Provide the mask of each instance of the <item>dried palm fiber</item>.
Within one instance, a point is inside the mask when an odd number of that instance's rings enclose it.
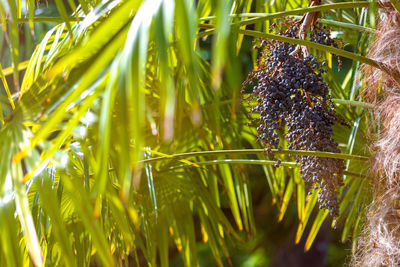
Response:
[[[375,152],[373,169],[375,178],[373,182],[374,199],[367,213],[367,220],[356,251],[352,258],[351,266],[400,266],[400,147],[400,87],[391,76],[376,68],[364,65],[363,69],[366,95],[369,100],[376,104],[377,117],[382,128],[374,147]],[[396,10],[381,10],[379,14],[378,30],[375,41],[369,52],[369,57],[387,65],[394,75],[400,74],[400,17]]]

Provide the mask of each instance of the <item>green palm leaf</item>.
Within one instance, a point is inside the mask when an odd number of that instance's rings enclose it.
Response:
[[[388,70],[378,62],[365,56],[369,36],[375,32],[374,26],[365,19],[374,12],[375,4],[365,1],[330,3],[309,7],[305,1],[219,1],[199,0],[56,1],[47,8],[29,0],[25,11],[20,1],[4,0],[0,7],[2,34],[7,41],[0,44],[3,49],[0,67],[1,90],[0,107],[0,214],[1,239],[0,263],[7,266],[42,265],[90,266],[97,263],[108,266],[138,264],[170,266],[171,247],[177,249],[185,266],[196,266],[203,260],[198,255],[201,240],[207,244],[218,265],[236,264],[231,246],[239,243],[256,234],[257,219],[254,195],[260,181],[271,190],[261,194],[271,197],[278,221],[291,217],[291,205],[296,204],[299,222],[295,242],[299,242],[309,224],[311,229],[306,242],[306,251],[311,247],[323,222],[329,218],[326,210],[320,210],[314,219],[318,192],[314,190],[307,196],[309,189],[302,179],[294,156],[315,156],[347,160],[345,184],[340,190],[340,215],[332,224],[343,225],[342,239],[359,236],[365,208],[371,200],[368,189],[367,167],[369,156],[365,135],[374,106],[363,102],[357,77],[361,63]],[[249,124],[249,105],[240,101],[241,82],[256,60],[256,52],[251,50],[251,39],[260,37],[307,46],[332,62],[331,53],[355,61],[347,66],[342,78],[333,68],[325,78],[332,89],[336,111],[352,125],[352,129],[336,125],[334,138],[340,143],[342,153],[311,151],[273,150],[274,156],[282,160],[281,167],[274,168],[275,161],[258,143],[254,127]],[[317,11],[323,12],[321,23],[332,26],[348,45],[354,46],[352,52],[270,33],[269,26],[283,17],[300,15]],[[58,15],[39,14],[52,8]]]

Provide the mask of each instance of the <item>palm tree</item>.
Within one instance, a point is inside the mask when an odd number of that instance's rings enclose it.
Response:
[[[374,32],[376,11],[383,6],[368,1],[344,2],[326,1],[320,5],[308,7],[308,1],[250,1],[126,0],[56,1],[52,18],[40,14],[49,8],[35,1],[3,0],[0,5],[3,46],[1,63],[0,76],[2,82],[0,146],[0,212],[1,242],[0,263],[7,266],[19,266],[24,264],[43,265],[87,266],[95,261],[105,266],[139,264],[144,260],[150,266],[169,266],[169,247],[176,246],[186,266],[198,265],[196,245],[200,238],[209,245],[218,265],[223,265],[223,258],[229,258],[227,244],[241,240],[240,231],[256,234],[250,186],[255,178],[250,175],[249,169],[261,167],[275,204],[281,221],[291,200],[297,204],[299,224],[295,242],[300,241],[307,226],[311,227],[306,242],[306,249],[310,248],[323,222],[330,219],[327,210],[316,207],[318,193],[303,182],[294,159],[287,154],[334,157],[346,160],[345,184],[340,190],[340,215],[331,222],[341,228],[343,242],[352,236],[355,245],[365,214],[364,209],[371,201],[369,180],[367,175],[369,151],[366,147],[366,132],[373,115],[370,104],[361,102],[362,83],[358,78],[361,63],[383,68],[379,63],[364,56]],[[241,84],[258,56],[245,43],[260,37],[309,46],[313,53],[328,59],[331,69],[325,78],[331,88],[336,110],[352,127],[335,125],[335,140],[340,143],[341,152],[334,155],[325,152],[276,150],[276,157],[282,160],[282,168],[273,168],[275,161],[267,156],[257,140],[255,128],[249,122],[249,105],[241,101]],[[332,27],[345,44],[344,50],[291,38],[283,38],[270,30],[271,24],[289,16],[296,18],[310,12],[320,12],[320,23]],[[340,73],[335,70],[332,54],[348,59]],[[252,54],[252,62],[243,62],[237,54]],[[32,46],[33,38],[40,38],[38,46]]]

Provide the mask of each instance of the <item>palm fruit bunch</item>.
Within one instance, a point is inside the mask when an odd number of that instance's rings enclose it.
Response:
[[[288,145],[288,149],[340,153],[338,145],[332,137],[333,133],[333,126],[335,122],[345,123],[336,114],[331,100],[330,89],[322,76],[327,70],[327,61],[322,61],[310,54],[305,55],[297,45],[273,40],[257,39],[255,47],[259,52],[259,56],[255,70],[251,72],[242,87],[253,85],[252,92],[248,98],[251,109],[251,113],[256,115],[256,119],[258,138],[268,153],[272,154],[270,149],[282,149],[278,132],[284,132]],[[339,213],[337,193],[338,188],[343,185],[343,172],[345,168],[344,160],[338,159],[313,156],[296,156],[296,160],[300,165],[300,172],[304,180],[319,190],[318,202],[320,208],[328,208],[332,217],[337,217]],[[310,41],[326,45],[338,47],[338,43],[330,37],[330,31],[325,27],[320,27],[315,23],[311,28],[311,32],[308,36]],[[294,21],[287,21],[281,24],[279,35],[298,39],[300,29],[299,24]],[[274,24],[273,30],[279,28]]]

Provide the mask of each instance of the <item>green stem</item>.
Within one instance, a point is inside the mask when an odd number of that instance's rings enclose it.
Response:
[[[209,35],[211,35],[215,33],[215,29],[208,29],[210,30],[206,30],[202,32],[197,34],[197,38],[199,39]]]
[[[31,21],[35,22],[33,23],[44,22],[62,22],[66,21],[64,20],[60,17],[35,17],[31,18],[22,18],[18,19],[17,23],[19,24],[28,23]],[[67,17],[68,21],[80,21],[84,19],[83,17]],[[5,24],[8,24],[9,22],[7,18],[4,22]],[[3,22],[1,23],[0,23],[1,25]]]
[[[273,34],[258,32],[259,31],[246,30],[238,29],[238,32],[242,34],[259,38],[264,38],[271,39],[279,41],[284,42],[305,46],[326,52],[336,55],[344,57],[367,64],[371,66],[379,69],[387,74],[393,78],[400,87],[400,74],[396,70],[391,68],[385,64],[374,60],[370,58],[362,56],[340,49],[304,40],[296,39]]]
[[[262,154],[266,154],[265,149],[240,149],[238,150],[222,150],[208,151],[192,152],[170,155],[167,157],[159,157],[147,159],[138,162],[141,164],[165,160],[187,158],[201,156],[231,155]],[[308,156],[313,156],[330,158],[334,158],[346,160],[353,160],[366,161],[370,158],[363,156],[346,154],[340,153],[336,153],[316,151],[292,150],[284,150],[272,149],[271,151],[275,154],[284,154]]]
[[[240,25],[240,26],[252,24],[266,20],[270,20],[293,15],[302,15],[309,12],[321,11],[326,10],[335,9],[358,8],[368,7],[373,3],[365,1],[361,2],[341,3],[321,5],[311,7],[295,9],[294,10],[278,12],[274,13],[244,13],[231,15],[232,18],[237,17],[252,17],[252,18],[235,23],[232,25]],[[320,22],[326,24],[346,28],[374,33],[376,31],[373,29],[353,24],[324,19],[319,19]],[[208,29],[215,28],[213,24],[199,24],[199,27]],[[215,19],[215,16],[210,16],[199,19],[200,22]],[[207,35],[212,34],[209,30],[207,33],[202,33]],[[204,35],[200,37],[204,37]]]
[[[262,160],[240,159],[225,159],[223,160],[213,160],[209,161],[195,162],[197,165],[204,166],[212,165],[227,164],[240,164],[261,165],[275,165],[277,161],[267,160]],[[362,174],[346,171],[343,172],[344,176],[345,175],[357,177],[362,178],[370,178],[367,176]],[[292,168],[301,166],[297,163],[293,162],[282,162],[281,161],[280,166],[287,167],[292,167]],[[167,171],[184,168],[193,167],[190,165],[178,165],[159,171]]]
[[[268,20],[284,17],[292,15],[301,15],[310,12],[322,11],[336,9],[364,8],[369,8],[372,4],[376,5],[376,3],[365,1],[360,1],[358,2],[351,2],[341,3],[327,4],[309,7],[304,8],[300,8],[292,10],[273,13],[244,13],[231,15],[231,17],[257,17],[238,22],[239,25],[245,25],[252,24],[263,21]],[[215,19],[215,16],[210,16],[208,17],[200,18],[200,21],[205,21]]]
[[[305,46],[316,49],[336,55],[344,57],[364,63],[380,69],[381,64],[374,60],[366,57],[362,56],[340,49],[308,41],[272,34],[259,32],[250,30],[246,30],[238,29],[238,32],[246,35],[255,37],[260,38],[264,38],[271,39],[283,42]]]
[[[332,99],[332,102],[340,104],[342,104],[354,106],[365,108],[374,108],[374,105],[372,104],[367,103],[359,101],[348,100],[342,99]]]
[[[195,163],[201,166],[208,165],[231,164],[241,164],[262,165],[272,165],[276,164],[276,161],[270,160],[261,160],[241,159],[224,159],[222,160],[215,160],[198,162]],[[282,162],[281,161],[280,166],[291,167],[296,167],[300,166],[297,163],[293,162]],[[171,170],[176,169],[190,167],[190,165],[181,165],[173,166],[169,168],[167,168],[167,170]]]
[[[375,30],[371,28],[358,25],[355,24],[342,22],[328,19],[323,19],[319,18],[318,21],[319,22],[326,25],[330,25],[342,28],[345,28],[357,31],[360,31],[372,33],[376,33],[376,30]],[[294,17],[299,19],[302,17],[298,16],[294,16]]]
[[[343,173],[344,175],[356,177],[361,178],[370,179],[370,177],[366,175],[358,173],[356,173],[348,171],[343,171]]]

